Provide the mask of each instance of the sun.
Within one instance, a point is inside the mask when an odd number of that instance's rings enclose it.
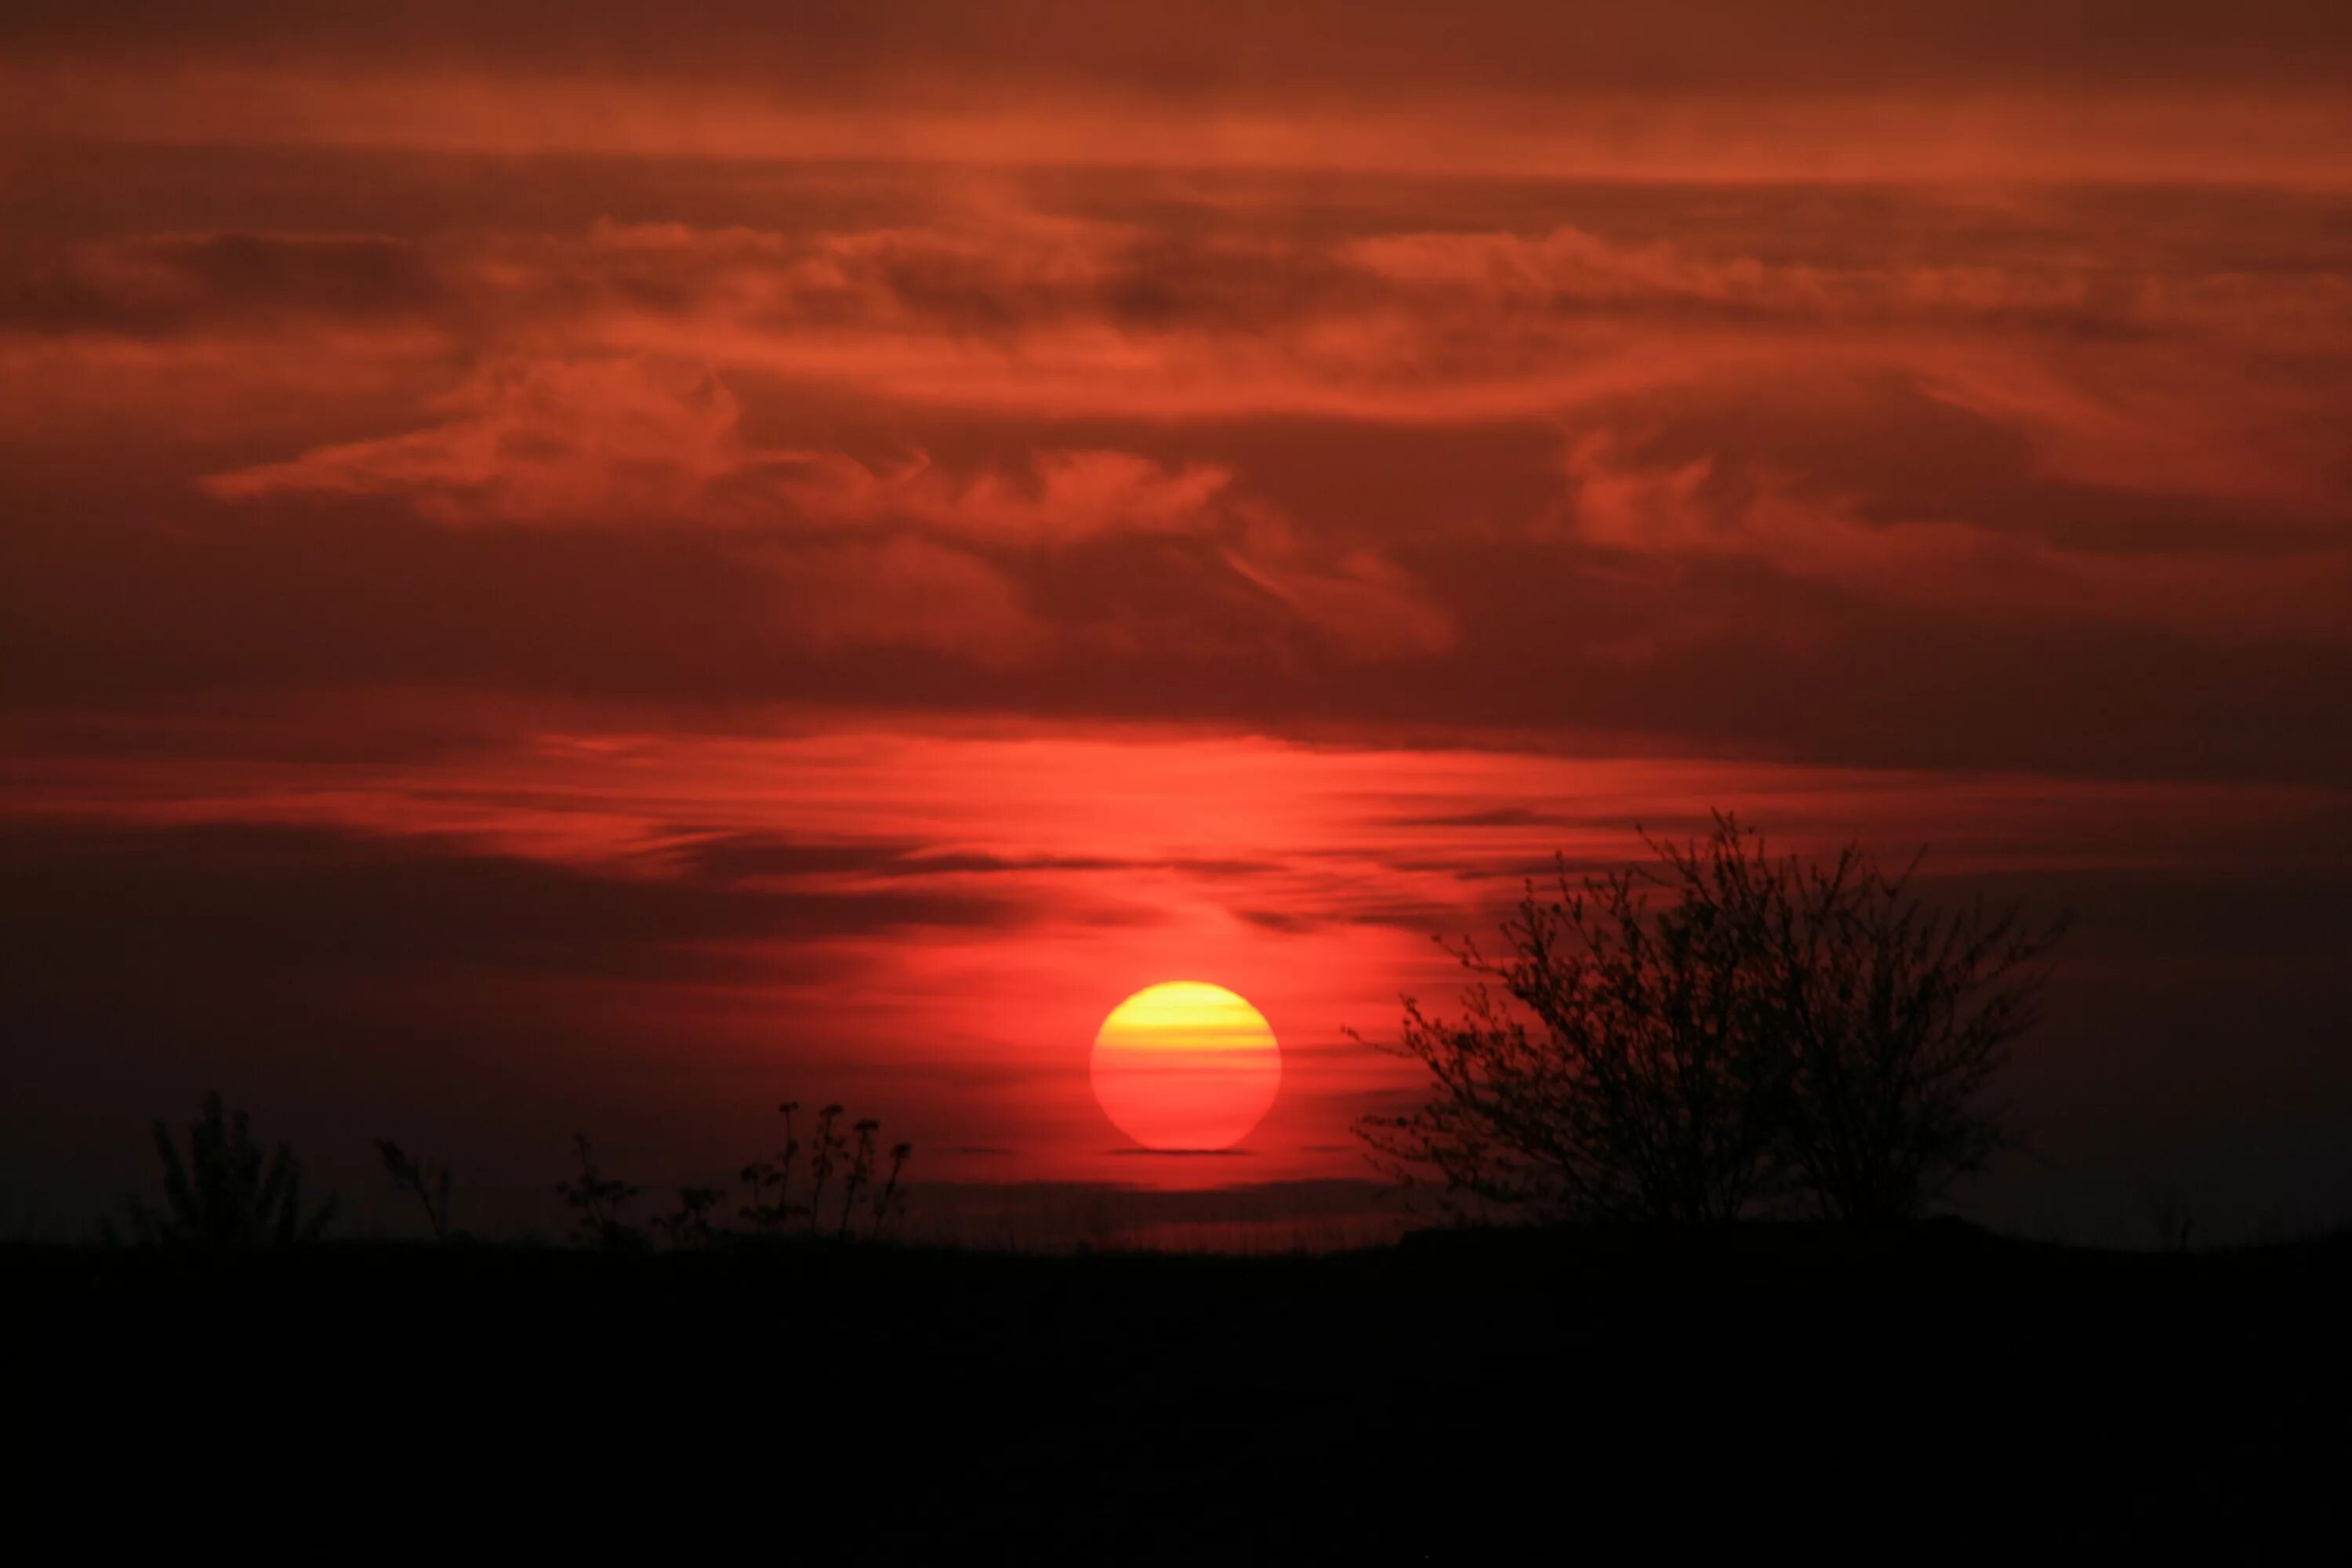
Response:
[[[1173,1152],[1228,1149],[1248,1135],[1272,1107],[1281,1082],[1281,1053],[1266,1018],[1240,995],[1219,985],[1195,982],[1171,982],[1139,990],[1114,1008],[1097,1033],[1089,1071],[1095,1094],[1110,1121],[1146,1148]]]

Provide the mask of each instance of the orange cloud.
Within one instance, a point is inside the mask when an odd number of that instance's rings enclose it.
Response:
[[[1455,643],[1452,618],[1408,574],[1370,549],[1345,550],[1336,560],[1321,561],[1288,520],[1264,508],[1252,508],[1243,540],[1226,550],[1224,558],[1235,572],[1359,657],[1378,660],[1442,654]]]
[[[1287,731],[1314,719],[1667,731],[1832,755],[1962,755],[2103,767],[2335,768],[2343,742],[2288,723],[2223,754],[2194,745],[2177,710],[2295,712],[2337,668],[2352,482],[2336,426],[2352,383],[2351,265],[2329,195],[2259,168],[2189,188],[2159,156],[2126,184],[1643,181],[1639,156],[1605,180],[1243,167],[1267,148],[1203,135],[1121,172],[979,166],[986,144],[853,166],[629,155],[546,162],[515,182],[499,161],[392,150],[80,148],[77,200],[20,205],[0,270],[0,437],[16,484],[12,667],[150,696],[311,679],[417,681],[708,703],[778,698],[1116,714],[1175,710]],[[2035,690],[2061,667],[2082,694],[2150,688],[2130,721],[2061,737],[1990,696],[1887,721],[1881,686],[1937,689],[1991,664],[1989,686]],[[1470,169],[1502,167],[1539,127],[1439,95],[1398,101],[1392,118]],[[1094,125],[1053,96],[953,108],[1007,134]],[[1724,116],[1736,94],[1644,105],[1635,141]],[[1120,137],[1204,112],[1182,93],[1129,105]],[[352,591],[354,582],[410,584],[440,609],[420,621]],[[802,104],[862,133],[888,93]],[[1365,108],[1300,99],[1296,122],[1343,128]],[[100,629],[134,624],[173,655],[147,658]],[[1558,441],[1612,436],[1561,475]],[[1834,120],[1831,92],[1788,109]]]
[[[816,457],[793,467],[779,479],[779,489],[810,515],[843,524],[911,521],[985,542],[1011,545],[1053,544],[1110,533],[1183,532],[1199,530],[1232,485],[1233,472],[1222,466],[1195,464],[1172,471],[1133,453],[1097,450],[1039,452],[1033,457],[1027,479],[992,468],[958,477],[922,456],[877,468],[844,456]]]
[[[714,486],[741,470],[747,460],[738,430],[740,408],[707,367],[630,358],[502,363],[477,376],[440,401],[445,422],[401,435],[320,447],[290,460],[210,477],[201,482],[209,492],[229,501],[307,494],[400,497],[436,522],[543,524],[589,520],[661,521],[693,515]]]
[[[2332,642],[2351,641],[2352,544],[2337,540],[2281,556],[2094,552],[1960,521],[1868,517],[1852,498],[1805,492],[1783,475],[1766,472],[1730,477],[1706,458],[1665,468],[1629,459],[1606,432],[1572,441],[1563,459],[1573,494],[1570,513],[1580,539],[1628,555],[1666,559],[1745,558],[1790,578],[1830,584],[1883,600],[1936,605],[1998,618],[2083,617],[2148,624],[2226,641],[2251,636]]]
[[[773,549],[753,555],[779,577],[793,635],[820,648],[878,645],[917,647],[968,657],[984,665],[1016,664],[1041,649],[1048,633],[1022,603],[1019,588],[1004,573],[976,556],[919,539],[901,538],[874,544],[839,543]]]
[[[743,437],[739,402],[708,368],[656,359],[604,359],[498,364],[441,400],[444,423],[393,437],[323,447],[289,460],[211,476],[201,482],[213,497],[232,503],[301,498],[389,497],[407,501],[428,521],[455,526],[718,528],[741,536],[731,546],[775,574],[786,592],[791,632],[820,647],[874,645],[929,647],[1002,665],[1035,654],[1049,639],[1010,574],[963,546],[1019,553],[1106,538],[1215,537],[1230,571],[1343,650],[1375,658],[1441,651],[1452,642],[1448,621],[1397,567],[1368,548],[1320,544],[1271,507],[1233,496],[1234,471],[1203,463],[1170,468],[1136,454],[1102,450],[1035,452],[1023,478],[989,467],[958,476],[920,457],[876,468],[845,455],[755,447]]]

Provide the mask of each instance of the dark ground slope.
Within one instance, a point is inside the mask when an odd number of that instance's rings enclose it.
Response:
[[[17,1496],[49,1502],[96,1479],[121,1500],[114,1530],[208,1521],[236,1543],[281,1542],[331,1558],[392,1539],[548,1554],[801,1557],[825,1540],[866,1561],[1442,1561],[1676,1558],[1696,1548],[1883,1562],[2153,1548],[2259,1558],[2345,1534],[2347,1291],[2352,1249],[2344,1241],[2227,1254],[2139,1258],[2029,1246],[1942,1224],[1871,1237],[1775,1226],[1690,1238],[1640,1233],[1425,1233],[1391,1250],[1318,1258],[1020,1258],[816,1244],[628,1259],[493,1247],[331,1246],[223,1266],[151,1254],[20,1248],[0,1255],[17,1320],[17,1430],[47,1434]]]

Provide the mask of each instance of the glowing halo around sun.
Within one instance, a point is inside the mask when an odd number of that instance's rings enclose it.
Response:
[[[1247,1136],[1272,1107],[1280,1087],[1281,1059],[1277,1040],[1264,1016],[1244,998],[1225,988],[1195,981],[1150,985],[1129,997],[1108,1016],[1097,1035],[1090,1063],[1091,1086],[1105,1113],[1120,1131],[1146,1148],[1167,1151],[1205,1151],[1230,1148]]]

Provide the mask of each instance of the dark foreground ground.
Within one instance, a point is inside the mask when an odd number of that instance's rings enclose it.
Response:
[[[2346,1544],[2352,1238],[2229,1253],[2147,1258],[2042,1247],[1939,1223],[1868,1237],[1778,1226],[1686,1239],[1634,1233],[1424,1233],[1392,1249],[1322,1258],[1012,1257],[812,1243],[626,1259],[499,1247],[329,1246],[225,1266],[164,1255],[31,1247],[0,1250],[17,1346],[11,1426],[37,1440],[12,1477],[19,1508],[75,1507],[97,1542],[155,1529],[250,1554],[334,1561],[386,1552],[677,1561],[837,1555],[856,1561],[1678,1561],[1696,1549],[1817,1561],[1946,1561],[2079,1551],[2334,1560]]]

